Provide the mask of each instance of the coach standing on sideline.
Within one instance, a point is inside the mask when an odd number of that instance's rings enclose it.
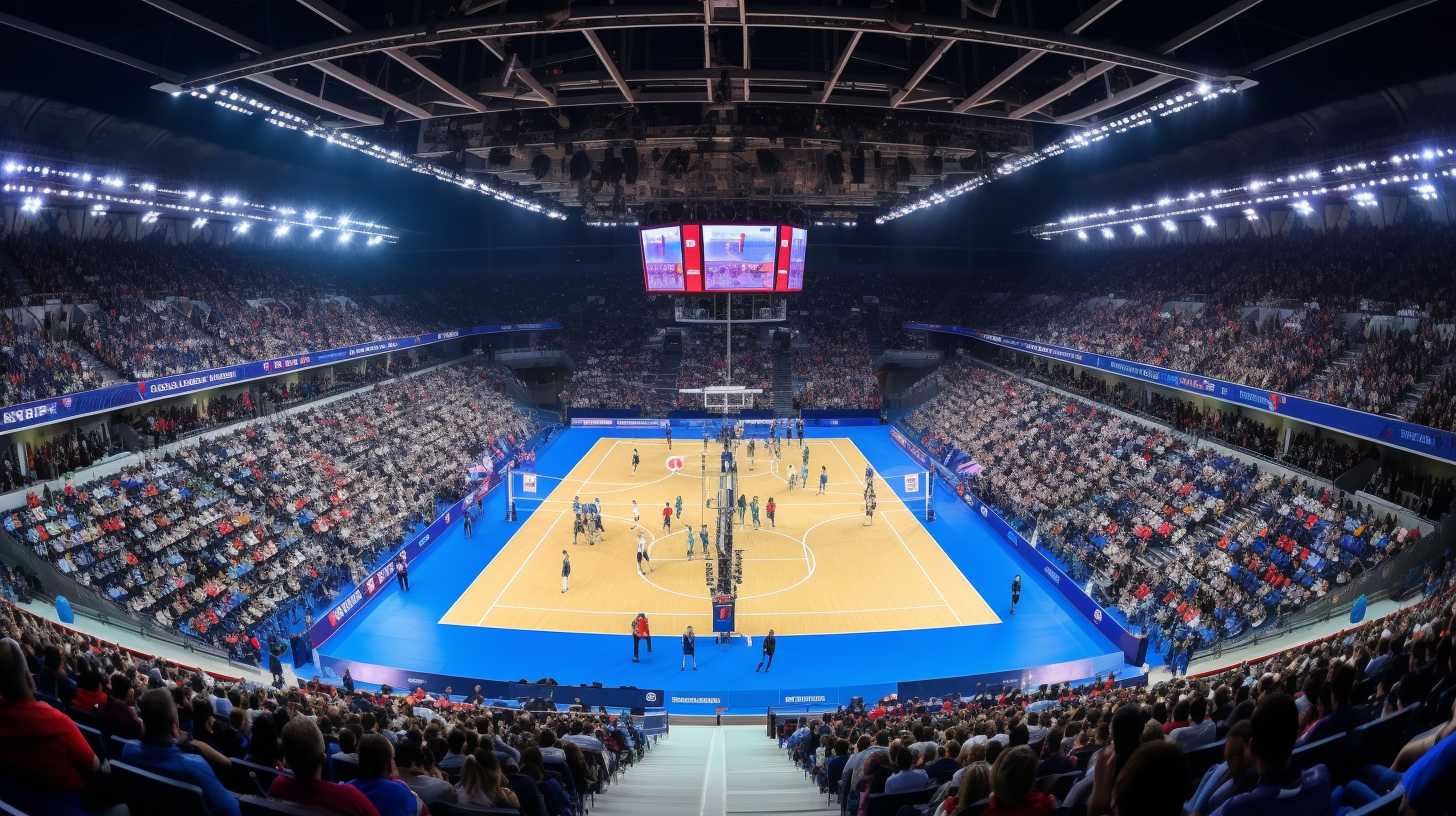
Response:
[[[633,662],[640,662],[639,655],[639,645],[641,641],[646,640],[648,653],[652,651],[650,630],[646,614],[639,612],[631,625],[633,640]]]
[[[770,629],[762,642],[762,656],[755,670],[757,673],[760,669],[766,673],[770,669],[776,649],[776,637],[773,629]]]

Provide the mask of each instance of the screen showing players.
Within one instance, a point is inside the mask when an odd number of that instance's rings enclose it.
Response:
[[[702,233],[705,291],[772,291],[774,287],[774,262],[776,253],[778,228],[774,226],[740,225],[714,225],[704,224]]]
[[[794,227],[791,232],[791,243],[789,255],[789,269],[787,291],[797,292],[802,291],[807,247],[807,229]]]
[[[681,230],[680,226],[667,226],[640,230],[640,235],[647,292],[685,292],[685,283],[683,249]]]

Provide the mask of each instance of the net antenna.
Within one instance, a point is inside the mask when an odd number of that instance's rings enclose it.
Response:
[[[754,408],[755,397],[763,393],[762,389],[745,387],[740,385],[722,385],[697,388],[678,389],[680,394],[702,395],[704,410],[725,415]]]

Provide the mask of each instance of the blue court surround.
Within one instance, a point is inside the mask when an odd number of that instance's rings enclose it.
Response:
[[[622,635],[578,634],[450,625],[437,622],[516,531],[518,523],[505,523],[505,495],[501,489],[489,494],[469,540],[457,523],[411,567],[409,594],[392,585],[320,648],[321,655],[423,672],[502,680],[554,678],[563,684],[627,685],[665,690],[671,711],[707,713],[721,706],[735,712],[761,711],[767,706],[783,707],[786,699],[813,707],[832,706],[858,694],[869,700],[893,692],[898,681],[1002,672],[1031,666],[1101,657],[1118,650],[1050,586],[1044,576],[1031,571],[951,490],[936,490],[936,520],[925,525],[952,560],[1003,620],[1001,624],[888,632],[780,637],[772,673],[755,673],[760,633],[755,631],[752,649],[739,637],[726,646],[698,637],[698,672],[679,670],[678,632],[654,632],[655,652],[634,665],[626,619]],[[571,428],[560,432],[538,456],[536,471],[563,477],[599,438],[659,438],[659,431],[616,428]],[[809,428],[808,437],[850,438],[879,472],[904,472],[918,467],[891,439],[886,426]],[[1007,614],[1010,580],[1019,573],[1023,578],[1023,594],[1015,615]],[[676,443],[685,448],[700,446],[700,440],[683,432]],[[833,558],[831,543],[817,545],[818,558]]]

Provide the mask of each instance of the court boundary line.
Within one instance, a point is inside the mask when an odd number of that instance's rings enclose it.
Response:
[[[938,584],[930,575],[919,558],[913,551],[890,519],[887,512],[883,517],[890,529],[905,551],[915,563],[942,602],[950,611],[958,626],[966,625],[958,612],[947,600]],[[858,476],[858,472],[849,462],[836,443],[839,438],[830,440],[832,448],[840,458],[861,486],[865,485],[864,480]],[[908,508],[886,481],[886,486],[902,508],[909,512]],[[864,456],[863,451],[858,451],[868,464],[868,457]]]
[[[536,553],[554,528],[564,516],[564,509],[559,511],[525,559],[519,564],[515,572],[497,595],[490,605],[477,621],[477,626],[484,626],[486,618],[497,605],[505,593],[514,583],[524,569],[535,557]],[[588,482],[608,459],[617,446],[620,440],[613,440],[606,453],[596,465],[587,477]],[[510,543],[508,538],[496,555],[504,553]],[[487,563],[477,575],[477,579],[489,569],[491,561]],[[445,613],[448,617],[449,610]]]
[[[788,616],[829,615],[910,611],[925,609],[941,609],[945,604],[934,603],[889,607],[842,609],[836,610],[739,612],[737,616]],[[639,612],[652,616],[702,616],[710,614],[706,612],[653,611],[647,612],[640,610],[625,611],[607,610],[584,610],[553,607],[542,607],[512,604],[501,604],[497,608],[535,612],[569,614],[608,615],[633,617]],[[902,631],[900,630],[864,630],[868,631]]]

